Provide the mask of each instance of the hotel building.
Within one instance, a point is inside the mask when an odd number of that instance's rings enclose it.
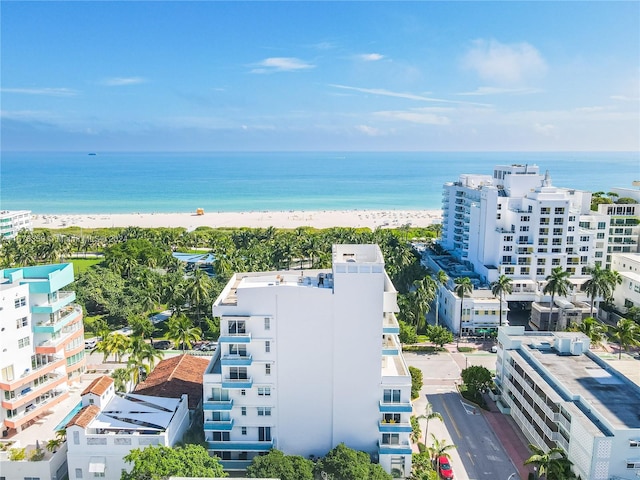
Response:
[[[123,459],[134,449],[143,449],[150,445],[173,446],[180,441],[189,424],[188,397],[184,395],[178,399],[135,394],[134,393],[122,394],[115,392],[114,383],[112,377],[102,376],[95,379],[82,393],[82,407],[78,412],[67,424],[67,454],[69,479],[74,480],[98,477],[113,480],[119,480],[123,471],[129,471],[132,466]]]
[[[583,478],[593,480],[632,480],[640,476],[640,418],[637,413],[640,402],[640,387],[612,368],[589,350],[589,338],[580,333],[558,332],[525,332],[523,327],[502,327],[498,335],[498,350],[495,381],[498,388],[497,404],[503,413],[510,414],[528,440],[544,450],[559,446],[566,452],[576,474]]]
[[[398,334],[396,290],[384,270],[384,260],[378,245],[334,245],[332,269],[257,273],[238,273],[233,276],[213,305],[213,315],[221,318],[219,346],[204,376],[204,429],[210,452],[219,456],[227,470],[244,470],[254,456],[276,447],[288,454],[322,457],[341,442],[354,449],[367,452],[388,471],[408,475],[411,467],[410,418],[412,407],[410,399],[411,377],[402,355]]]
[[[0,270],[0,398],[2,405],[0,412],[0,422],[3,431],[14,430],[19,431],[32,423],[38,417],[68,396],[68,390],[71,383],[78,380],[85,367],[84,348],[84,334],[81,307],[74,304],[75,292],[62,290],[74,280],[73,267],[70,263]]]
[[[10,239],[15,238],[21,229],[33,230],[31,219],[31,211],[22,210],[20,211],[1,210],[0,213],[0,240],[5,239]]]
[[[616,308],[619,312],[624,312],[631,307],[640,307],[640,253],[614,253],[612,256],[612,269],[619,273],[623,281],[621,285],[617,285],[613,293],[613,301]]]

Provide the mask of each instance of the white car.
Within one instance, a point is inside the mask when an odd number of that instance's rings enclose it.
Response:
[[[493,345],[491,348],[491,352],[493,353],[497,353],[498,349],[497,345]]]

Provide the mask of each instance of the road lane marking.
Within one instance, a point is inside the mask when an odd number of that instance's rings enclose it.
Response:
[[[442,401],[445,410],[451,421],[458,436],[458,438],[462,438],[462,436],[458,427],[452,415],[447,406],[445,401]]]
[[[475,467],[475,463],[470,452],[468,451],[466,452],[470,460]]]

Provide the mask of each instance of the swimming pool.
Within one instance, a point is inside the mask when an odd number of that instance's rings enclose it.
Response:
[[[66,425],[73,417],[77,413],[81,410],[82,406],[82,402],[79,402],[63,420],[55,427],[54,431],[57,431],[66,428]]]

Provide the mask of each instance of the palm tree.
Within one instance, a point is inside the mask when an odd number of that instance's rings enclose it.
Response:
[[[491,288],[492,294],[499,297],[500,301],[499,320],[499,326],[502,327],[502,307],[504,294],[512,294],[512,282],[511,278],[503,274],[498,278],[498,280],[492,283]]]
[[[561,270],[563,268],[559,266],[552,269],[551,275],[547,276],[546,279],[547,283],[543,290],[543,294],[551,294],[549,317],[548,322],[550,327],[551,325],[553,308],[554,304],[554,299],[556,295],[563,296],[567,296],[571,285],[568,279],[570,272]]]
[[[435,280],[438,287],[438,291],[435,296],[436,301],[435,320],[435,325],[438,326],[439,324],[439,291],[440,287],[444,286],[448,282],[449,278],[444,270],[439,270],[435,276]]]
[[[640,326],[631,320],[624,318],[619,320],[615,327],[610,327],[611,331],[611,336],[614,341],[620,345],[619,353],[619,360],[621,357],[622,350],[627,351],[628,347],[638,345],[640,344]]]
[[[199,325],[200,323],[200,306],[209,296],[212,286],[210,278],[204,271],[197,269],[187,283],[186,288],[186,294],[192,307],[195,306],[198,320]]]
[[[435,463],[440,456],[444,456],[450,458],[448,451],[457,448],[456,445],[447,443],[446,439],[438,440],[434,434],[431,435],[433,441],[432,446],[426,448]],[[438,467],[436,464],[436,468]]]
[[[585,272],[592,276],[584,283],[584,290],[591,300],[590,313],[590,317],[593,317],[595,298],[599,296],[606,298],[610,296],[610,278],[609,271],[601,268],[599,264],[597,264],[593,267],[587,267]]]
[[[182,345],[183,352],[187,347],[191,348],[193,342],[198,341],[202,338],[202,333],[200,328],[194,327],[190,319],[184,315],[181,314],[171,318],[168,322],[168,330],[167,337],[171,340]]]
[[[129,383],[131,379],[131,373],[129,369],[125,368],[116,368],[111,374],[111,376],[114,380],[114,384],[116,391],[122,392],[126,392],[128,388],[127,388]]]
[[[534,465],[537,469],[539,475],[544,475],[544,478],[550,479],[556,476],[549,477],[550,472],[564,471],[567,459],[567,455],[563,449],[559,447],[554,447],[547,451],[529,443],[529,448],[533,453],[528,459],[524,461],[524,465]]]
[[[424,440],[425,447],[426,447],[427,435],[429,425],[429,421],[433,419],[437,419],[444,422],[442,415],[438,412],[433,411],[432,404],[428,402],[425,406],[425,413],[417,417],[418,420],[426,419],[426,422]]]
[[[579,324],[572,325],[568,330],[573,331],[577,331],[583,333],[588,336],[592,345],[595,346],[601,345],[603,339],[606,332],[606,328],[603,324],[593,317],[587,317]]]
[[[424,325],[426,321],[426,315],[430,309],[430,305],[436,297],[437,287],[435,282],[431,277],[427,276],[422,279],[414,282],[416,289],[414,293],[415,295],[415,299],[414,306],[416,310],[417,329],[421,329]]]
[[[99,343],[105,342],[107,346],[106,347],[109,353],[116,355],[117,362],[119,363],[122,361],[122,357],[129,351],[131,343],[131,339],[128,337],[120,333],[113,333]]]
[[[469,277],[459,277],[454,280],[456,286],[454,290],[457,295],[461,298],[461,308],[459,328],[458,335],[458,339],[461,334],[462,324],[462,320],[464,308],[464,298],[466,294],[470,294],[473,290],[473,285]]]

